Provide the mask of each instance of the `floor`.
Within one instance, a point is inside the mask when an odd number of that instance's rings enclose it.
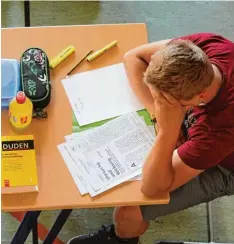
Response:
[[[30,18],[31,26],[37,26],[83,24],[145,22],[148,28],[149,41],[153,41],[182,35],[195,32],[216,32],[234,40],[234,2],[220,2],[214,1],[194,2],[190,1],[184,2],[149,2],[145,1],[125,2],[117,1],[113,2],[101,1],[86,1],[82,2],[72,1],[43,1],[39,2],[33,1],[30,4]],[[151,222],[150,228],[141,239],[141,243],[150,244],[157,240],[178,240],[204,242],[208,241],[207,211],[205,205],[200,205],[156,220]],[[97,230],[100,225],[111,223],[111,218],[112,209],[104,208],[106,209],[80,210],[74,211],[60,234],[60,238],[65,241],[74,235]],[[234,196],[230,197],[225,197],[212,202],[212,208],[214,235],[214,242],[225,242],[234,243]],[[24,26],[24,9],[23,2],[17,1],[2,1],[2,27],[15,27]],[[2,244],[9,244],[18,224],[9,214],[2,213]],[[56,216],[57,211],[46,211],[40,218],[40,222],[49,228]],[[30,238],[27,243],[31,243]]]

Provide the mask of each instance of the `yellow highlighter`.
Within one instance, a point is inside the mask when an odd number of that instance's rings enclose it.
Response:
[[[52,60],[50,63],[50,67],[53,68],[54,68],[59,64],[71,54],[75,51],[75,48],[71,45],[69,46],[60,53],[53,59]]]
[[[114,41],[103,48],[95,52],[87,57],[87,61],[90,62],[98,57],[108,50],[117,45],[117,41],[116,40]]]

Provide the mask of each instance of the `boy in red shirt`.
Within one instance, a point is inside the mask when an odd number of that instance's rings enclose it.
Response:
[[[207,202],[219,197],[234,194],[234,43],[219,35],[210,33],[200,33],[170,40],[166,40],[144,45],[128,52],[125,56],[124,63],[131,86],[138,97],[152,116],[156,118],[157,122],[158,133],[154,144],[144,164],[142,175],[142,191],[146,196],[154,197],[160,192],[171,192],[171,199],[169,205],[161,205],[125,207],[117,207],[114,212],[114,225],[103,227],[97,233],[75,237],[67,243],[72,244],[115,244],[122,243],[137,244],[140,236],[147,230],[150,220],[202,203]]]

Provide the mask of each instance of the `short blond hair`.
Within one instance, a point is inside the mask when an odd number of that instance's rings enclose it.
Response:
[[[176,99],[191,100],[194,96],[199,94],[212,83],[214,76],[213,68],[206,54],[197,46],[190,41],[177,39],[178,40],[173,40],[168,43],[165,48],[164,48],[159,51],[162,56],[160,58],[156,58],[157,54],[152,55],[150,63],[144,75],[144,83],[153,85],[157,89],[163,92],[173,95]]]

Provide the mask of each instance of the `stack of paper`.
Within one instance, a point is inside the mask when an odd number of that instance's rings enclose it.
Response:
[[[148,154],[154,142],[155,134],[147,126],[144,121],[136,112],[132,112],[117,118],[99,127],[87,131],[65,136],[66,142],[58,146],[58,148],[76,184],[81,194],[82,195],[88,193],[93,197],[111,188],[135,177],[141,175],[142,168],[144,161]]]
[[[65,90],[75,115],[78,121],[80,126],[82,126],[99,121],[100,121],[126,114],[130,112],[137,111],[145,108],[143,106],[138,100],[130,87],[126,73],[123,64],[121,63],[90,71],[79,73],[68,77],[62,81]]]

